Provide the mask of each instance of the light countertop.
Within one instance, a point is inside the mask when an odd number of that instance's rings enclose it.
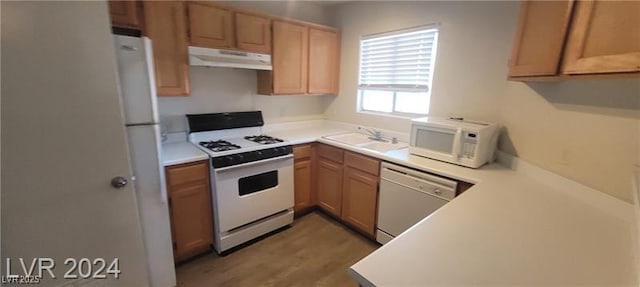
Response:
[[[184,141],[182,142],[178,142],[166,143],[162,144],[162,157],[163,165],[167,166],[191,162],[208,159],[210,157],[208,155],[189,142]]]
[[[474,186],[390,242],[352,266],[348,272],[362,286],[458,286],[481,285],[489,286],[538,285],[566,286],[571,285],[614,286],[638,285],[636,258],[636,231],[632,205],[520,161],[520,164],[509,167],[496,163],[477,169],[462,167],[409,154],[408,148],[384,153],[367,150],[322,138],[327,135],[353,131],[350,127],[327,125],[303,126],[286,125],[267,129],[268,134],[298,144],[317,141],[378,158],[382,160],[473,183]],[[164,165],[206,159],[206,155],[194,146],[185,142],[181,144],[163,144]]]
[[[489,286],[548,285],[637,286],[636,241],[632,205],[522,162],[521,167],[515,170],[497,163],[487,165],[479,169],[472,169],[412,155],[405,149],[382,153],[359,148],[322,138],[327,135],[351,131],[344,129],[323,127],[318,129],[292,129],[270,132],[276,136],[299,143],[316,141],[354,151],[390,162],[473,183],[473,187],[398,237],[349,268],[349,274],[363,286],[458,286],[481,285]]]

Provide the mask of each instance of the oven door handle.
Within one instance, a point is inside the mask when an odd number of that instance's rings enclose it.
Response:
[[[293,158],[293,154],[288,154],[288,155],[277,157],[260,160],[241,164],[226,167],[220,168],[214,168],[215,172],[219,173],[224,172],[225,172],[239,168],[243,168],[266,163],[288,159]]]

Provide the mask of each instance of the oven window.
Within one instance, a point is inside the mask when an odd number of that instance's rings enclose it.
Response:
[[[441,152],[448,154],[452,154],[453,145],[455,134],[433,130],[423,129],[418,129],[416,135],[416,146],[430,150]]]
[[[247,177],[241,178],[238,180],[239,190],[239,195],[241,196],[257,192],[274,187],[278,185],[278,170],[272,171]]]

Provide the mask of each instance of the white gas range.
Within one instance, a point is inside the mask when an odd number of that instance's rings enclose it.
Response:
[[[294,194],[292,146],[287,141],[260,134],[264,123],[260,111],[244,112],[187,115],[190,131],[188,140],[210,155],[210,163],[213,208],[215,247],[219,254],[250,240],[291,223],[293,219]]]

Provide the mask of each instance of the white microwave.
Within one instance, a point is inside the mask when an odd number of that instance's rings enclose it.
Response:
[[[492,123],[486,123],[471,121],[465,121],[461,119],[452,119],[429,117],[425,117],[412,120],[411,135],[409,152],[413,154],[468,167],[477,168],[492,160],[496,149],[499,130],[499,125]]]

